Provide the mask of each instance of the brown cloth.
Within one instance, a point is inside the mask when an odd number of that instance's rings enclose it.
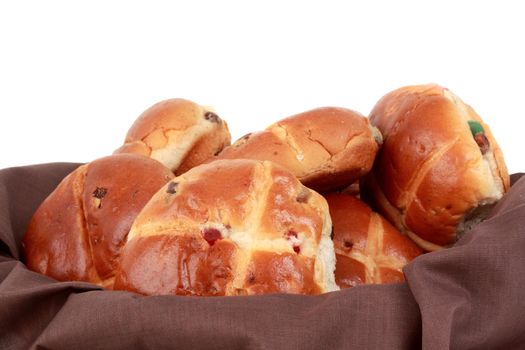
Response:
[[[362,286],[318,296],[276,295],[244,297],[203,297],[169,296],[146,297],[127,292],[105,291],[93,284],[74,282],[59,282],[25,269],[20,245],[27,223],[39,204],[67,173],[79,165],[60,163],[6,169],[0,171],[0,349],[306,349],[486,349],[524,349],[525,342],[525,179],[518,181],[493,211],[490,218],[465,235],[453,248],[420,256],[405,268],[407,283],[376,286]]]

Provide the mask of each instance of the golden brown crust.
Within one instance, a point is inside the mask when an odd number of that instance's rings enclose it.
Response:
[[[96,268],[102,279],[107,279],[114,275],[122,245],[126,242],[127,235],[135,218],[143,207],[157,190],[173,177],[170,171],[161,164],[145,157],[126,154],[118,156],[113,156],[101,158],[92,162],[88,165],[84,185],[83,199],[84,203],[84,211]],[[96,194],[103,190],[103,196]]]
[[[404,280],[402,269],[406,264],[422,253],[421,249],[405,236],[404,236],[378,214],[373,212],[366,204],[353,196],[339,193],[326,194],[333,226],[333,238],[337,261],[335,275],[339,287],[346,288],[361,284],[374,284],[400,282]]]
[[[140,237],[129,242],[126,247],[127,252],[123,257],[121,264],[121,269],[115,281],[115,289],[124,289],[147,295],[162,295],[170,294],[187,295],[218,296],[226,294],[226,285],[233,279],[232,268],[232,261],[237,248],[232,243],[225,240],[219,240],[212,247],[201,237],[197,235],[174,235],[164,234],[154,236]]]
[[[358,113],[344,108],[327,107],[312,110],[286,118],[270,126],[264,131],[251,134],[240,139],[231,146],[226,148],[218,155],[217,159],[228,159],[243,158],[272,161],[285,167],[296,176],[308,187],[323,191],[347,186],[365,174],[370,170],[379,147],[378,143],[367,119]]]
[[[155,104],[142,113],[136,120],[127,133],[124,145],[117,149],[114,153],[135,153],[148,156],[161,162],[177,174],[181,174],[217,153],[230,144],[230,134],[226,122],[217,116],[210,108],[201,106],[191,101],[183,99],[168,99]]]
[[[125,141],[128,142],[143,140],[158,130],[184,130],[194,125],[196,119],[202,117],[202,110],[200,106],[191,101],[183,99],[167,99],[154,104],[146,110],[136,119],[126,136]]]
[[[342,289],[348,288],[367,283],[367,275],[368,275],[366,266],[361,261],[348,257],[343,254],[336,254],[336,273],[335,277],[337,285]]]
[[[146,145],[143,141],[135,141],[127,143],[126,143],[120,147],[116,150],[115,150],[114,154],[129,153],[133,154],[137,154],[149,157],[151,153],[151,148]]]
[[[217,157],[207,160],[210,161],[216,159],[238,159],[243,158],[264,161],[271,161],[285,167],[295,175],[303,176],[303,169],[292,148],[286,142],[270,131],[266,130],[245,135],[230,146],[225,148]]]
[[[33,215],[23,240],[26,266],[30,269],[61,281],[75,280],[101,282],[93,263],[83,210],[82,192],[84,188],[83,184],[86,170],[86,166],[81,166],[65,178],[58,186],[45,200]]]
[[[478,205],[497,201],[508,188],[509,178],[500,150],[489,128],[472,109],[449,91],[437,85],[406,86],[385,95],[376,105],[370,115],[371,123],[379,128],[384,137],[383,148],[369,177],[373,178],[368,184],[375,188],[369,190],[382,213],[391,219],[399,229],[412,236],[418,235],[418,244],[432,250],[451,244],[457,239],[457,228],[465,216]],[[476,142],[469,127],[468,121],[475,121],[481,124],[490,146],[486,155]]]
[[[193,147],[182,161],[178,168],[176,169],[175,174],[177,176],[182,174],[194,167],[203,163],[210,158],[210,155],[216,155],[231,143],[230,135],[227,128],[224,128],[214,135],[205,135],[196,141]]]
[[[266,187],[265,194],[266,205],[262,205],[259,211],[260,215],[259,220],[259,224],[260,230],[254,232],[255,236],[262,239],[275,238],[282,238],[284,234],[291,232],[300,233],[314,242],[319,242],[323,230],[323,226],[326,225],[323,198],[313,191],[303,186],[286,170],[280,167],[270,167],[269,175],[273,181]]]
[[[320,195],[306,188],[291,174],[273,163],[242,159],[238,160],[220,160],[196,167],[176,178],[158,191],[135,220],[123,252],[122,264],[114,288],[131,290],[146,294],[239,295],[280,292],[293,293],[317,293],[331,288],[327,281],[335,266],[327,266],[326,257],[320,255],[321,248],[329,238],[330,222],[327,204]],[[218,277],[199,277],[202,271],[210,271],[211,267],[217,268]],[[186,263],[168,264],[168,260],[179,261],[183,256]],[[154,280],[157,276],[162,280],[161,286]],[[152,258],[160,253],[160,258]]]
[[[27,261],[30,268],[60,280],[79,280],[91,282],[111,288],[121,249],[125,242],[134,218],[155,192],[173,177],[172,173],[160,163],[146,157],[130,154],[121,154],[102,158],[80,167],[67,177],[63,181],[57,188],[42,204],[33,217],[24,239]]]
[[[309,294],[311,295],[320,294],[322,290],[314,279],[314,267],[315,259],[291,253],[276,254],[272,252],[262,251],[255,251],[252,255],[247,271],[245,280],[244,289],[248,295],[255,295],[275,293]]]

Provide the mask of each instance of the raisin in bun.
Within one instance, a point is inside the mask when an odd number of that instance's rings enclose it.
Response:
[[[335,276],[337,285],[341,288],[347,288],[362,284],[376,284],[400,282],[404,281],[403,267],[422,253],[421,249],[407,237],[403,235],[386,220],[377,213],[373,212],[368,205],[351,195],[339,193],[332,193],[325,196],[329,205],[333,228],[333,239],[336,256],[336,267]]]
[[[92,282],[108,288],[112,288],[115,271],[117,267],[121,248],[125,243],[130,228],[135,217],[152,196],[173,177],[171,171],[155,160],[143,156],[130,154],[120,154],[102,158],[81,166],[67,176],[43,202],[32,217],[23,241],[27,266],[31,269],[61,281],[69,281],[74,280]]]
[[[289,293],[316,294],[338,289],[334,281],[335,255],[330,237],[331,223],[327,203],[322,196],[304,186],[288,171],[270,162],[241,159],[237,160],[220,160],[196,167],[165,185],[150,201],[135,220],[122,255],[120,270],[115,281],[115,289],[131,290],[146,295],[158,295],[169,294],[211,296],[222,295],[248,295],[272,293]]]
[[[376,105],[370,115],[371,123],[379,128],[383,136],[383,147],[372,172],[366,180],[366,190],[382,213],[421,247],[429,251],[437,250],[452,244],[470,227],[482,220],[489,208],[500,199],[509,187],[509,177],[502,153],[489,128],[470,106],[466,104],[447,89],[436,85],[420,85],[400,88],[384,96]]]
[[[227,124],[215,113],[211,107],[205,107],[184,99],[168,99],[155,104],[142,113],[130,128],[126,136],[124,145],[117,149],[114,153],[135,153],[145,155],[157,160],[177,174],[181,174],[219,152],[226,146],[230,145],[231,139]]]
[[[286,118],[269,126],[266,130],[249,134],[236,141],[233,145],[224,149],[216,158],[225,159],[243,158],[272,161],[287,168],[305,185],[319,191],[324,191],[346,187],[369,171],[372,166],[381,141],[381,136],[377,129],[370,126],[368,119],[356,112],[344,108],[326,107],[312,110]]]

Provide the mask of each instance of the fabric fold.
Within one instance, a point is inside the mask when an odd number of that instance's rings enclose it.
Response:
[[[80,164],[56,163],[0,170],[0,348],[5,349],[124,349],[137,348],[160,349],[168,348],[209,349],[376,349],[466,349],[523,348],[525,342],[525,306],[522,289],[525,284],[525,232],[525,180],[519,180],[493,211],[491,218],[467,233],[453,248],[419,257],[405,268],[407,283],[362,286],[317,296],[287,295],[280,294],[248,297],[202,297],[168,296],[145,297],[129,292],[103,290],[98,286],[81,282],[60,282],[25,269],[20,243],[31,215],[62,178]]]
[[[436,253],[423,255],[405,268],[407,282],[421,310],[423,343],[427,349],[516,349],[525,347],[525,302],[523,302],[525,281],[525,177],[514,184],[511,190],[493,210],[489,218],[469,232],[452,248]]]

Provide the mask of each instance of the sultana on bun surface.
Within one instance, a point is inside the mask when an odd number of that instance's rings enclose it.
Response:
[[[351,195],[340,193],[329,193],[325,197],[329,205],[333,228],[333,239],[336,258],[336,267],[335,274],[336,282],[340,288],[347,288],[362,284],[379,284],[400,282],[404,281],[403,267],[423,252],[412,240],[402,234],[385,219],[375,212],[364,202]]]
[[[101,158],[79,167],[67,176],[43,202],[32,217],[23,240],[26,265],[31,269],[61,281],[70,281],[74,280],[91,282],[111,289],[121,250],[126,241],[132,223],[139,212],[157,190],[173,177],[171,171],[155,160],[143,156],[131,154],[120,154]]]
[[[209,296],[228,295],[247,295],[275,293],[317,294],[338,289],[334,280],[335,257],[332,242],[330,238],[331,222],[327,203],[322,196],[302,185],[290,172],[271,162],[242,159],[234,160],[220,160],[196,167],[171,181],[160,190],[144,208],[135,221],[122,254],[121,265],[115,281],[115,289],[131,290],[146,295],[172,294]]]
[[[376,104],[370,115],[370,122],[379,129],[383,136],[383,145],[373,169],[364,181],[366,192],[381,212],[403,232],[409,235],[418,245],[429,251],[437,250],[452,244],[472,225],[482,219],[484,211],[499,200],[509,188],[509,177],[501,150],[490,130],[472,108],[447,89],[434,84],[403,87],[387,94]]]
[[[377,129],[371,127],[367,118],[356,112],[345,108],[325,107],[311,110],[281,120],[269,126],[265,130],[246,135],[230,146],[225,148],[215,159],[229,159],[242,158],[272,161],[287,168],[304,184],[308,187],[319,191],[326,191],[346,187],[372,169],[373,162],[381,142],[381,136]]]
[[[226,122],[217,115],[211,107],[199,105],[189,100],[175,98],[158,102],[143,112],[136,120],[130,128],[125,139],[125,143],[114,153],[134,153],[148,156],[159,161],[172,170],[176,175],[181,174],[195,166],[200,164],[230,144],[231,138]]]

